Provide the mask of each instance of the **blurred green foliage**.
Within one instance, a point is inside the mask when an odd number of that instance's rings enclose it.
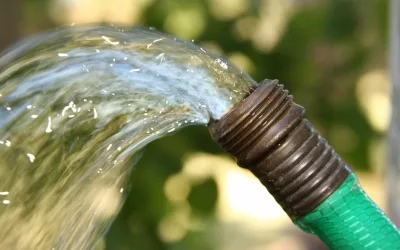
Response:
[[[139,25],[152,26],[164,31],[166,18],[177,9],[194,9],[203,15],[204,26],[194,42],[211,42],[219,47],[221,54],[226,56],[235,52],[243,53],[254,65],[251,76],[259,82],[265,78],[278,79],[288,88],[295,97],[296,102],[304,106],[307,111],[307,118],[312,121],[343,157],[353,168],[367,170],[372,167],[368,155],[370,146],[374,139],[381,138],[382,134],[375,132],[361,112],[355,93],[356,83],[361,74],[376,68],[386,68],[386,61],[388,33],[388,0],[357,1],[353,0],[298,1],[296,12],[291,15],[279,41],[271,51],[261,51],[251,41],[241,38],[236,31],[237,19],[245,17],[259,18],[261,0],[248,0],[248,7],[245,12],[230,20],[219,20],[210,10],[211,1],[193,0],[155,0],[145,9]],[[187,128],[175,135],[155,142],[148,146],[132,177],[133,181],[131,193],[126,203],[107,236],[107,249],[113,250],[134,249],[219,249],[211,240],[212,236],[208,229],[190,231],[181,241],[171,244],[164,243],[159,237],[157,230],[160,220],[171,212],[171,206],[163,191],[163,184],[169,176],[180,171],[185,157],[191,153],[200,151],[216,154],[223,154],[221,150],[211,139],[206,128]],[[48,15],[49,0],[21,0],[23,32],[28,35],[56,25]],[[204,221],[208,221],[213,217],[218,191],[215,181],[210,179],[192,188],[188,199],[193,213]],[[335,133],[337,127],[343,127],[352,132],[355,146],[346,148],[347,138]]]

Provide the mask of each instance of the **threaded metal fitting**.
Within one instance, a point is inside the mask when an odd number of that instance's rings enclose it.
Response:
[[[209,126],[212,136],[225,150],[236,158],[239,165],[251,171],[263,184],[292,219],[301,217],[312,211],[335,191],[344,181],[349,173],[349,168],[313,127],[308,120],[304,119],[304,108],[294,103],[287,90],[275,80],[265,80],[255,91],[219,120],[210,121]]]

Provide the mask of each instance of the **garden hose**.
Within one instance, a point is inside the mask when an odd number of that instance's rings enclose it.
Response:
[[[245,99],[219,120],[212,120],[209,124],[210,131],[213,137],[225,150],[236,158],[238,165],[251,171],[269,191],[296,225],[306,232],[315,234],[331,249],[400,249],[400,234],[398,230],[388,218],[365,193],[359,184],[354,173],[326,141],[321,137],[308,120],[303,118],[304,114],[304,108],[294,103],[287,90],[275,80],[266,80]]]

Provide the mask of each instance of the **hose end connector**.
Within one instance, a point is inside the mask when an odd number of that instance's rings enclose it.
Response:
[[[213,120],[208,124],[213,137],[227,152],[235,157],[239,165],[250,170],[263,184],[292,219],[301,217],[312,211],[334,192],[344,181],[349,174],[349,170],[347,166],[335,152],[313,127],[308,120],[304,119],[304,108],[294,103],[292,97],[277,80],[265,80],[253,93],[235,107],[219,120]]]

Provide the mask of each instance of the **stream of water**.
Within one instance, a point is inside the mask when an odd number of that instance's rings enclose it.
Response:
[[[51,249],[91,249],[105,233],[122,205],[127,193],[131,171],[144,146],[154,140],[189,125],[207,124],[210,118],[218,119],[236,103],[242,100],[257,83],[225,60],[210,53],[190,42],[183,41],[150,28],[136,28],[128,30],[111,26],[96,27],[66,27],[24,40],[3,54],[0,63],[0,249],[38,250]]]

